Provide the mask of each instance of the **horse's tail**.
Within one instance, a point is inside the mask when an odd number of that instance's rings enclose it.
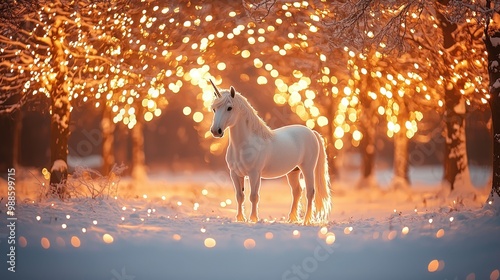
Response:
[[[327,221],[329,213],[330,213],[332,206],[330,187],[330,180],[328,170],[328,164],[326,150],[324,141],[322,137],[318,132],[314,131],[314,133],[318,141],[319,147],[319,154],[315,170],[315,206],[316,212],[315,217],[320,221]]]

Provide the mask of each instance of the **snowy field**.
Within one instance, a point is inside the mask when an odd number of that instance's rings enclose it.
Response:
[[[2,196],[0,240],[1,262],[0,279],[222,279],[480,279],[500,279],[500,217],[497,212],[482,207],[488,196],[489,170],[471,169],[471,175],[477,190],[476,199],[446,200],[436,197],[441,176],[439,167],[426,167],[410,171],[414,184],[410,191],[386,189],[392,177],[390,170],[381,170],[376,174],[381,189],[355,190],[357,175],[347,173],[334,185],[333,212],[328,225],[304,226],[284,222],[292,199],[285,179],[264,181],[261,189],[260,214],[261,221],[257,223],[234,223],[235,209],[234,193],[226,171],[210,173],[151,174],[148,182],[137,183],[125,178],[120,181],[116,195],[107,199],[73,198],[64,202],[54,199],[40,199],[39,194],[41,175],[19,170],[16,174],[17,205],[15,211],[16,222],[15,273],[8,272],[9,236],[6,202],[7,183],[3,178],[0,183]],[[249,208],[248,198],[245,205]]]

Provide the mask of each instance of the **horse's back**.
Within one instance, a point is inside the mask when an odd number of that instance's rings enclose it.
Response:
[[[263,177],[268,178],[280,177],[288,173],[298,165],[304,164],[304,162],[311,163],[316,161],[318,153],[318,147],[317,140],[312,130],[311,130],[305,126],[297,125],[289,125],[274,130],[274,137],[267,158],[266,163],[262,171]]]

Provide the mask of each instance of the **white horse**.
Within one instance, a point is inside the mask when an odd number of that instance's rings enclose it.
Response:
[[[244,178],[248,176],[251,189],[250,196],[252,207],[250,219],[253,223],[258,221],[257,207],[259,199],[259,190],[262,178],[268,179],[281,177],[286,175],[292,191],[293,200],[289,216],[289,222],[298,222],[298,205],[302,190],[299,181],[300,171],[303,175],[307,191],[307,207],[303,224],[308,225],[315,221],[326,222],[331,208],[330,185],[324,143],[319,133],[301,125],[291,125],[272,130],[264,122],[246,99],[232,87],[228,90],[218,90],[214,83],[210,80],[215,90],[215,98],[212,105],[214,114],[211,132],[213,136],[219,138],[223,136],[225,130],[229,127],[229,145],[227,149],[226,160],[235,190],[237,201],[237,221],[245,221],[242,206],[244,199]],[[315,206],[313,210],[313,199]],[[312,215],[315,209],[316,214]]]

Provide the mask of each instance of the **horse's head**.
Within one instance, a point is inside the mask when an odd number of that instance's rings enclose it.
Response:
[[[212,81],[210,80],[215,90],[215,98],[213,103],[211,107],[214,115],[211,128],[211,132],[214,137],[219,138],[223,136],[225,129],[232,126],[236,123],[237,117],[235,113],[234,107],[235,89],[231,86],[229,90],[223,90],[219,91]]]

